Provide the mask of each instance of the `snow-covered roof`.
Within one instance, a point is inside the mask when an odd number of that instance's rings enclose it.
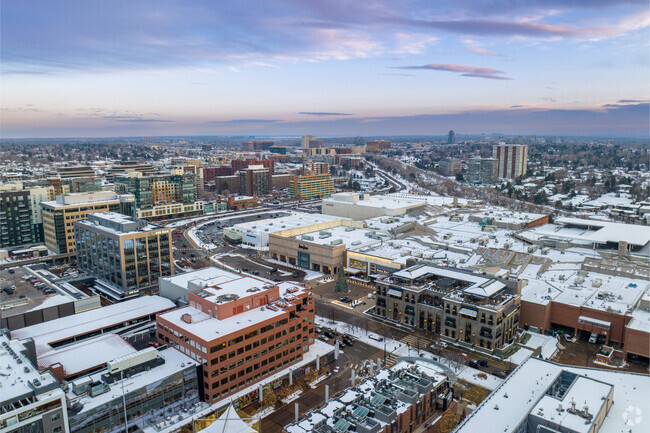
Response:
[[[294,212],[290,215],[285,217],[275,218],[271,218],[243,223],[233,225],[230,229],[236,230],[242,232],[247,232],[251,231],[272,233],[285,230],[313,225],[325,222],[335,221],[342,218],[334,216],[318,214],[312,214],[300,212]]]
[[[167,321],[186,332],[195,336],[207,342],[218,339],[251,326],[259,326],[260,322],[286,315],[286,311],[261,307],[257,308],[223,319],[219,319],[211,317],[207,314],[188,306],[159,315],[159,318]],[[191,318],[192,323],[188,323],[181,318],[187,313]]]
[[[534,240],[541,239],[572,241],[578,243],[582,242],[586,245],[597,244],[603,244],[608,242],[615,243],[624,241],[631,245],[643,246],[650,242],[650,231],[647,226],[628,224],[590,219],[562,217],[556,219],[554,224],[548,224],[536,227],[525,232],[524,236]]]
[[[55,364],[59,363],[63,366],[64,376],[69,377],[93,369],[104,366],[105,363],[119,357],[137,352],[134,348],[117,334],[106,333],[91,339],[83,340],[80,342],[54,349],[38,357],[38,365],[40,369],[46,369]]]
[[[582,432],[585,425],[585,419],[577,415],[567,413],[571,400],[576,402],[577,409],[583,410],[584,406],[589,406],[588,412],[593,415],[600,409],[609,390],[613,387],[613,400],[615,404],[611,405],[598,432],[603,433],[616,433],[629,430],[642,432],[650,430],[650,418],[644,415],[650,405],[650,395],[647,391],[650,386],[650,378],[646,375],[563,365],[535,358],[528,358],[456,428],[455,433],[484,433],[486,426],[490,426],[490,431],[507,433],[515,432],[522,423],[528,421],[529,414],[545,421],[573,426],[574,431]],[[553,397],[545,395],[563,371],[578,376],[564,395],[557,394]],[[558,412],[558,403],[562,406],[565,412]],[[540,407],[544,415],[538,415]]]
[[[236,410],[231,403],[221,416],[204,429],[200,430],[200,432],[207,433],[257,433],[257,431],[249,426],[238,414]]]
[[[529,277],[528,282],[522,289],[522,301],[544,304],[552,301],[569,305],[587,307],[591,309],[622,314],[630,313],[650,285],[646,279],[604,274],[591,271],[582,271],[580,264],[556,263],[533,279]]]
[[[344,226],[338,226],[336,227],[314,231],[295,236],[296,239],[306,242],[329,246],[344,245],[349,248],[357,248],[381,243],[381,240],[375,237],[380,237],[384,239],[390,239],[390,235],[386,233],[368,229],[359,228]]]
[[[27,349],[19,340],[15,339],[11,340],[5,335],[0,335],[0,385],[2,401],[10,401],[15,398],[29,394],[35,391],[32,385],[35,380],[41,381],[41,387],[46,389],[53,386],[57,381],[49,372],[41,373],[39,371],[24,354]]]
[[[239,275],[229,271],[222,269],[212,266],[214,267],[208,267],[197,270],[176,275],[162,278],[161,279],[180,287],[187,289],[191,285],[196,288],[206,286],[213,285],[239,277]]]
[[[66,340],[79,335],[83,335],[115,325],[124,323],[140,317],[153,315],[177,307],[172,301],[156,295],[151,296],[145,296],[57,319],[15,330],[11,332],[12,338],[32,338],[35,343],[37,355],[41,355],[51,350],[50,343]]]
[[[122,380],[118,379],[109,385],[110,389],[106,392],[93,397],[87,394],[80,397],[74,394],[71,386],[68,392],[68,396],[71,400],[81,402],[83,405],[82,413],[98,407],[103,406],[115,399],[121,399],[123,393],[127,394],[151,385],[174,374],[190,368],[194,370],[199,363],[173,348],[168,348],[159,351],[159,355],[164,359],[164,363],[138,373],[126,377]],[[101,375],[107,372],[107,370],[102,370],[85,377],[89,377],[94,381],[102,381]]]

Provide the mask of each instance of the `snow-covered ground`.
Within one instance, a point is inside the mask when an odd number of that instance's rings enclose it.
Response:
[[[385,349],[387,353],[390,353],[397,357],[419,356],[417,351],[413,348],[400,341],[389,338],[384,338],[375,334],[345,322],[331,320],[321,316],[316,316],[316,324],[325,327],[332,327],[343,333],[346,333],[354,337],[355,339],[381,350]],[[502,382],[502,379],[485,372],[487,378],[482,378],[477,376],[481,371],[469,367],[449,359],[435,356],[426,350],[420,350],[421,358],[436,360],[441,363],[446,365],[457,374],[459,378],[466,381],[483,387],[492,390]],[[381,338],[383,341],[376,341]]]

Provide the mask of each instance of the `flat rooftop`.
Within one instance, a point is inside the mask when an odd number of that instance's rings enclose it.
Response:
[[[41,387],[54,386],[58,387],[58,383],[54,377],[48,373],[41,373],[22,352],[25,350],[25,346],[18,340],[14,339],[10,340],[6,334],[0,337],[0,388],[3,402],[12,400],[19,397],[33,393],[35,389],[30,386],[38,379],[41,383]]]
[[[393,272],[392,277],[406,281],[410,281],[414,282],[418,280],[432,278],[430,277],[444,278],[455,281],[461,281],[467,283],[465,287],[459,287],[459,291],[472,296],[483,297],[490,297],[505,288],[504,284],[498,281],[473,274],[454,270],[446,268],[442,268],[426,265],[417,265],[394,273]],[[426,286],[421,287],[426,289]]]
[[[232,225],[231,229],[244,232],[249,231],[266,232],[271,233],[318,224],[320,223],[334,221],[343,218],[335,216],[295,212],[288,216],[279,218],[271,218]]]
[[[200,288],[200,296],[210,302],[217,304],[228,302],[234,299],[228,297],[245,298],[261,291],[270,289],[274,287],[274,283],[268,281],[247,276],[236,276],[235,278],[205,287]],[[195,290],[194,294],[199,294]]]
[[[80,335],[84,335],[141,317],[155,314],[176,307],[172,301],[156,295],[151,296],[145,296],[80,313],[19,329],[11,332],[12,338],[32,338],[35,343],[37,355],[40,356],[52,350],[51,343],[62,341]]]
[[[349,248],[358,248],[379,243],[383,240],[391,239],[391,235],[385,232],[368,229],[344,226],[338,226],[328,229],[318,230],[295,236],[294,238],[300,240],[321,245],[331,246],[344,245]]]
[[[650,286],[649,282],[645,279],[603,274],[591,271],[583,271],[579,264],[563,263],[555,263],[546,271],[528,280],[528,284],[522,288],[522,301],[544,304],[552,301],[569,305],[587,307],[592,309],[620,314],[630,313]]]
[[[67,396],[73,401],[77,401],[83,404],[83,408],[80,413],[86,412],[106,404],[115,399],[121,399],[122,393],[128,394],[155,383],[185,369],[197,366],[198,363],[174,348],[169,348],[159,351],[159,356],[165,359],[165,363],[154,367],[150,369],[130,376],[121,380],[117,380],[109,385],[109,390],[95,397],[86,394],[80,397],[73,393],[73,387],[70,387]],[[89,376],[93,381],[102,381],[101,375],[107,372],[107,370],[101,370]],[[110,360],[117,358],[113,356]]]
[[[266,320],[275,318],[287,314],[282,310],[273,310],[262,307],[254,309],[220,320],[198,310],[192,307],[184,307],[160,315],[159,317],[167,321],[181,329],[205,341],[211,341],[226,336],[250,326],[256,325]],[[190,315],[192,323],[188,323],[181,318],[185,315]]]
[[[137,352],[134,348],[117,334],[106,333],[94,338],[83,340],[79,342],[54,349],[38,358],[38,367],[41,369],[46,369],[57,363],[61,364],[66,377],[73,376],[102,366],[107,362],[120,357]]]
[[[287,282],[278,283],[280,299],[266,306],[255,308],[224,319],[215,318],[193,307],[184,307],[158,315],[163,319],[205,341],[211,341],[239,331],[244,328],[255,325],[261,322],[288,314],[281,308],[274,307],[274,305],[280,306],[285,303],[285,299],[291,298],[308,290],[303,287]],[[187,323],[181,317],[186,314],[191,317],[191,323]],[[225,291],[219,294],[229,293]]]
[[[609,370],[567,366],[531,357],[514,370],[457,428],[455,433],[485,433],[485,426],[490,426],[490,431],[509,433],[515,432],[518,426],[527,419],[529,414],[537,414],[536,408],[543,400],[547,391],[563,370],[585,378],[585,381],[576,381],[568,391],[563,401],[555,400],[554,405],[543,410],[548,415],[555,413],[559,403],[566,409],[568,405],[564,400],[573,398],[577,404],[577,408],[581,409],[596,396],[598,400],[590,408],[589,412],[593,415],[602,403],[600,399],[607,388],[597,384],[602,383],[614,387],[613,402],[598,433],[615,433],[630,431],[629,419],[635,422],[632,431],[645,432],[650,430],[650,417],[645,416],[645,412],[650,405],[650,395],[647,391],[650,386],[650,377],[646,375],[620,372]],[[584,426],[585,419],[579,418]]]
[[[486,218],[491,218],[498,222],[507,223],[522,223],[531,222],[549,215],[547,214],[531,213],[527,212],[514,211],[502,208],[494,207],[487,207],[484,211],[471,214],[475,217]]]
[[[138,219],[114,212],[99,212],[89,214],[87,219],[76,221],[75,224],[92,230],[96,230],[115,235],[130,234],[138,232],[148,232],[160,229],[161,230],[166,230],[158,225],[148,223],[147,221]]]
[[[563,240],[570,241],[587,245],[594,244],[616,243],[624,241],[631,245],[642,247],[650,242],[650,231],[647,226],[578,218],[561,217],[556,219],[554,224],[548,224],[530,229],[523,234],[533,240]]]
[[[188,288],[192,285],[192,289],[215,285],[240,277],[240,275],[229,271],[218,268],[213,266],[204,268],[194,271],[184,273],[168,277],[164,277],[160,279],[182,287]]]

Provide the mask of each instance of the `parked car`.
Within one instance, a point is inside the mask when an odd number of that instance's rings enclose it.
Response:
[[[326,335],[322,334],[320,334],[318,338],[322,340],[323,341],[328,341],[329,339]]]
[[[149,341],[151,342],[148,342],[147,346],[150,347],[158,348],[159,347],[159,343],[158,343],[154,341]]]
[[[329,338],[327,339],[332,338],[336,337],[335,336],[334,333],[330,332],[332,331],[326,330],[323,335],[327,336]]]
[[[590,337],[589,338],[589,343],[596,343],[597,341],[598,335],[595,333],[591,333]]]
[[[501,378],[505,378],[507,377],[507,373],[502,370],[496,369],[494,369],[492,373],[493,375],[498,377]]]
[[[470,360],[468,364],[468,366],[474,368],[478,368],[479,364],[478,361],[474,360]]]
[[[572,342],[573,340],[573,339],[570,335],[566,334],[563,334],[563,336],[564,340],[568,342]]]
[[[487,360],[478,360],[478,365],[481,367],[489,367],[489,364]]]
[[[346,345],[351,346],[353,344],[353,340],[349,337],[343,337],[342,340]]]
[[[3,287],[3,291],[9,295],[12,295],[15,291],[16,290],[9,287],[5,287],[4,289]]]

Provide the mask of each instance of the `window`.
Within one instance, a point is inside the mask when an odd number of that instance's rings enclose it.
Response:
[[[59,426],[57,428],[56,426],[53,430],[52,429],[53,433],[57,433],[62,432],[62,428],[63,427]]]
[[[51,421],[53,422],[59,420],[61,417],[60,413],[55,413],[57,414],[52,414],[51,417]]]

